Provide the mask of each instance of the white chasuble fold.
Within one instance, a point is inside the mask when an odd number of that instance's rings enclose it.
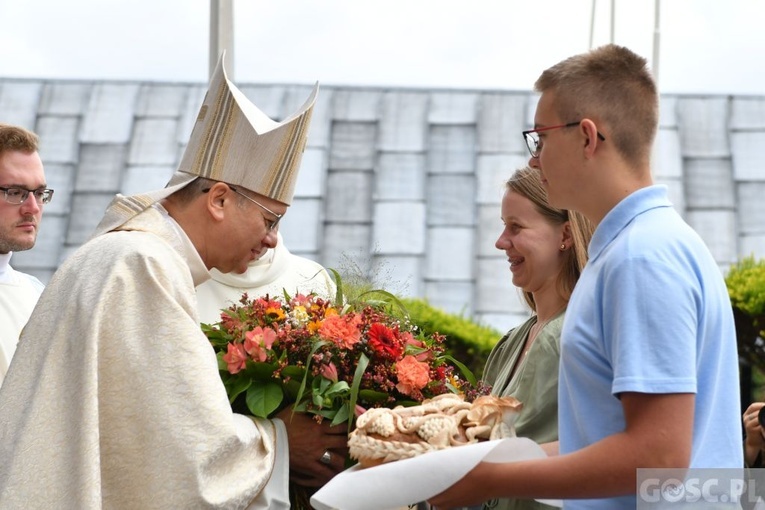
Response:
[[[123,225],[120,230],[97,236],[71,255],[53,276],[20,339],[14,359],[0,392],[0,508],[154,509],[241,508],[258,505],[257,500],[271,476],[277,454],[274,423],[254,421],[231,411],[212,347],[200,329],[192,273],[201,260],[190,260],[188,248],[169,222],[156,208],[150,208]]]

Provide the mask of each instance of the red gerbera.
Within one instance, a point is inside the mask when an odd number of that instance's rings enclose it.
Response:
[[[402,342],[397,336],[394,330],[380,323],[373,323],[370,327],[368,333],[368,342],[370,347],[377,353],[392,359],[397,359],[403,354],[404,346]]]

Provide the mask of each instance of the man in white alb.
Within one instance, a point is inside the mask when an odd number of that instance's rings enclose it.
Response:
[[[31,249],[35,244],[44,207],[52,198],[53,190],[47,189],[43,166],[38,151],[39,140],[37,135],[19,126],[0,123],[0,325],[0,387],[2,384],[15,351],[20,333],[32,312],[43,289],[43,285],[36,277],[15,270],[10,264],[12,253]]]

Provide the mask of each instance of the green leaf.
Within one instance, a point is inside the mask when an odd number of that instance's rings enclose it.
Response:
[[[248,361],[246,371],[250,375],[256,380],[263,381],[271,381],[273,374],[276,369],[276,365],[274,364],[263,362],[256,362]]]
[[[332,426],[337,425],[345,421],[350,420],[349,406],[349,402],[344,402],[338,410],[332,420],[331,424]]]
[[[332,268],[327,268],[332,274],[335,280],[336,288],[335,305],[339,308],[343,308],[343,298],[344,300],[343,291],[343,286],[341,277],[338,271]]]
[[[457,360],[450,355],[444,355],[443,358],[451,362],[457,366],[460,370],[462,374],[471,385],[476,386],[476,379],[474,375],[467,366]]]
[[[294,379],[298,379],[298,380],[303,378],[306,372],[304,368],[293,365],[288,365],[283,368],[281,372],[283,377],[288,377]]]
[[[449,383],[446,383],[445,386],[453,393],[458,394],[462,391],[460,389]]]
[[[228,365],[223,359],[223,355],[224,357],[225,353],[221,351],[220,351],[216,353],[216,356],[219,370],[223,371],[228,372]]]
[[[291,401],[296,401],[301,388],[301,383],[307,372],[304,368],[292,365],[288,365],[282,369],[281,373],[282,375],[282,385],[285,392]]]
[[[332,381],[323,377],[317,377],[313,379],[312,384],[313,393],[315,394],[324,395],[329,388],[332,384]]]
[[[367,389],[363,389],[359,391],[358,396],[361,401],[374,403],[381,402],[385,402],[389,397],[388,393]]]
[[[230,403],[233,403],[236,397],[240,394],[245,391],[250,387],[252,383],[252,379],[248,377],[238,375],[229,378],[226,385],[228,392]]]
[[[334,419],[335,416],[337,412],[335,409],[331,408],[326,408],[324,409],[319,410],[314,414],[317,414],[325,418],[330,419]]]
[[[359,298],[365,297],[364,301],[376,306],[383,305],[395,305],[404,316],[409,316],[406,308],[402,301],[395,295],[387,291],[380,289],[371,289],[360,294]],[[378,297],[378,299],[373,299],[373,297]]]
[[[234,338],[230,334],[222,330],[216,329],[204,324],[202,324],[203,331],[207,337],[210,342],[216,349],[221,350],[225,349],[227,345]]]
[[[300,380],[294,380],[294,379],[287,382],[282,381],[282,387],[285,393],[290,401],[297,401],[297,396],[300,390]]]
[[[354,410],[358,399],[359,391],[359,387],[364,373],[368,365],[369,361],[368,357],[362,353],[359,357],[353,379],[353,383],[351,389],[349,407]],[[348,419],[348,430],[351,431],[353,414],[351,412]]]
[[[350,387],[347,382],[343,381],[338,381],[330,386],[324,393],[326,396],[334,398],[334,397],[341,396],[348,393],[350,389]]]
[[[327,344],[327,341],[319,341],[314,344],[309,354],[306,364],[305,372],[299,389],[296,398],[296,402],[300,402],[303,398],[305,391],[306,386],[308,382],[308,378],[311,359],[313,358],[313,356],[318,349]]]
[[[246,399],[247,407],[254,416],[262,418],[268,418],[270,414],[278,408],[282,401],[284,395],[280,384],[272,382],[267,383],[251,385],[247,391]]]

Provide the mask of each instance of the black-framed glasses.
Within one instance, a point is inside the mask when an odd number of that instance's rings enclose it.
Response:
[[[538,134],[540,132],[556,129],[578,126],[582,120],[565,124],[564,124],[533,129],[532,130],[522,131],[527,147],[533,159],[534,158],[538,158],[542,148]],[[601,141],[605,141],[605,137],[598,130],[597,135]]]
[[[48,204],[51,200],[54,193],[54,189],[38,189],[32,190],[21,187],[15,186],[13,187],[0,187],[0,191],[4,192],[4,198],[6,202],[15,205],[19,205],[24,203],[30,195],[33,195],[38,205]]]
[[[264,216],[263,216],[268,233],[269,232],[274,231],[277,227],[279,223],[283,216],[283,214],[277,214],[254,199],[240,192],[234,187],[227,184],[228,187],[235,193],[249,200],[254,203],[262,209],[277,218],[274,220],[270,220]],[[206,188],[201,191],[205,193],[209,192],[210,188]]]

